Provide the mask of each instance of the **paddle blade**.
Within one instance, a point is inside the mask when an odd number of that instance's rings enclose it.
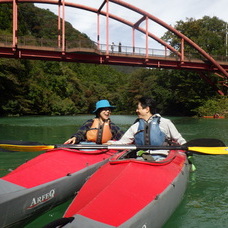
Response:
[[[33,152],[42,151],[50,149],[52,149],[55,147],[51,145],[48,146],[42,145],[33,146],[31,145],[32,146],[26,145],[28,146],[24,145],[15,145],[1,144],[0,147],[7,150],[11,151],[26,152]]]
[[[53,145],[46,145],[35,142],[31,142],[13,141],[0,141],[0,148],[2,148],[8,151],[28,152],[34,152],[46,150],[55,148],[55,146]]]
[[[228,147],[188,147],[189,152],[190,151],[197,152],[203,154],[218,155],[227,155],[228,153]]]

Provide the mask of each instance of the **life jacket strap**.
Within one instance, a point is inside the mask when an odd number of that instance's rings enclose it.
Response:
[[[102,137],[103,133],[104,123],[103,124],[99,124],[97,135],[96,143],[98,144],[102,144]]]

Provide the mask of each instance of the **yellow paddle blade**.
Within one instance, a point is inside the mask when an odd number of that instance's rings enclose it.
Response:
[[[53,145],[20,145],[4,144],[0,144],[0,147],[7,150],[11,151],[26,152],[34,152],[46,150],[55,148],[55,146]]]
[[[215,155],[224,155],[228,154],[228,147],[188,147],[188,150],[191,151],[197,152],[200,153]]]

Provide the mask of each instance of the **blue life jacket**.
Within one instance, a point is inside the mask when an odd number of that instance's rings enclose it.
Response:
[[[139,123],[138,131],[137,132],[134,137],[135,139],[135,144],[138,145],[144,145],[161,146],[163,145],[166,139],[166,135],[160,129],[159,125],[160,121],[160,117],[156,117],[153,117],[152,121],[149,123],[146,121],[142,119],[138,119]]]

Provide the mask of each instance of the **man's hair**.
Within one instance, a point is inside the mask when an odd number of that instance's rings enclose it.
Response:
[[[138,100],[141,104],[142,108],[150,107],[148,108],[150,108],[150,112],[153,114],[155,114],[157,112],[156,107],[156,103],[152,98],[148,97],[142,97]]]

